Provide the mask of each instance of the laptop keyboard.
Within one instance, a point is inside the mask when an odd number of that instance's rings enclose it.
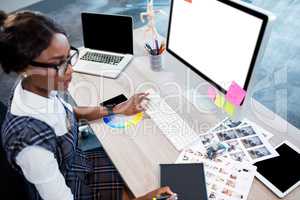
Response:
[[[124,57],[122,56],[117,56],[105,54],[93,52],[89,52],[89,51],[85,53],[80,59],[90,61],[102,63],[113,65],[117,65],[121,62]]]

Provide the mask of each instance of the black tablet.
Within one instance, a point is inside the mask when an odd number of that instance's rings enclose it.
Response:
[[[256,177],[261,181],[269,188],[279,197],[281,198],[285,196],[294,189],[300,185],[300,152],[298,148],[294,145],[287,141],[285,141],[276,147],[276,151],[280,154],[278,157],[273,158],[255,163],[254,165],[257,166],[257,172]]]

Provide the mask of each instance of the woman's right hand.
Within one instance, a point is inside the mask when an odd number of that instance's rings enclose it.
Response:
[[[164,194],[174,195],[175,193],[174,194],[168,186],[164,186],[166,187],[163,187],[148,193],[145,195],[134,200],[152,200],[153,198],[158,196]]]

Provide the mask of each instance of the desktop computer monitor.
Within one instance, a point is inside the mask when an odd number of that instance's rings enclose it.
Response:
[[[258,11],[244,4],[228,0],[171,0],[171,6],[169,24],[169,28],[167,38],[167,51],[219,90],[225,94],[233,80],[245,90],[247,90],[253,69],[258,59],[258,55],[264,39],[267,25],[270,19],[269,15],[263,12]]]

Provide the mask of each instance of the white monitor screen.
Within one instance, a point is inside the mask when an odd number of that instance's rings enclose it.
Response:
[[[246,90],[252,72],[268,19],[266,15],[250,9],[246,7],[228,0],[172,0],[167,46],[168,51],[186,64],[193,70],[222,91],[226,92],[233,80]]]

